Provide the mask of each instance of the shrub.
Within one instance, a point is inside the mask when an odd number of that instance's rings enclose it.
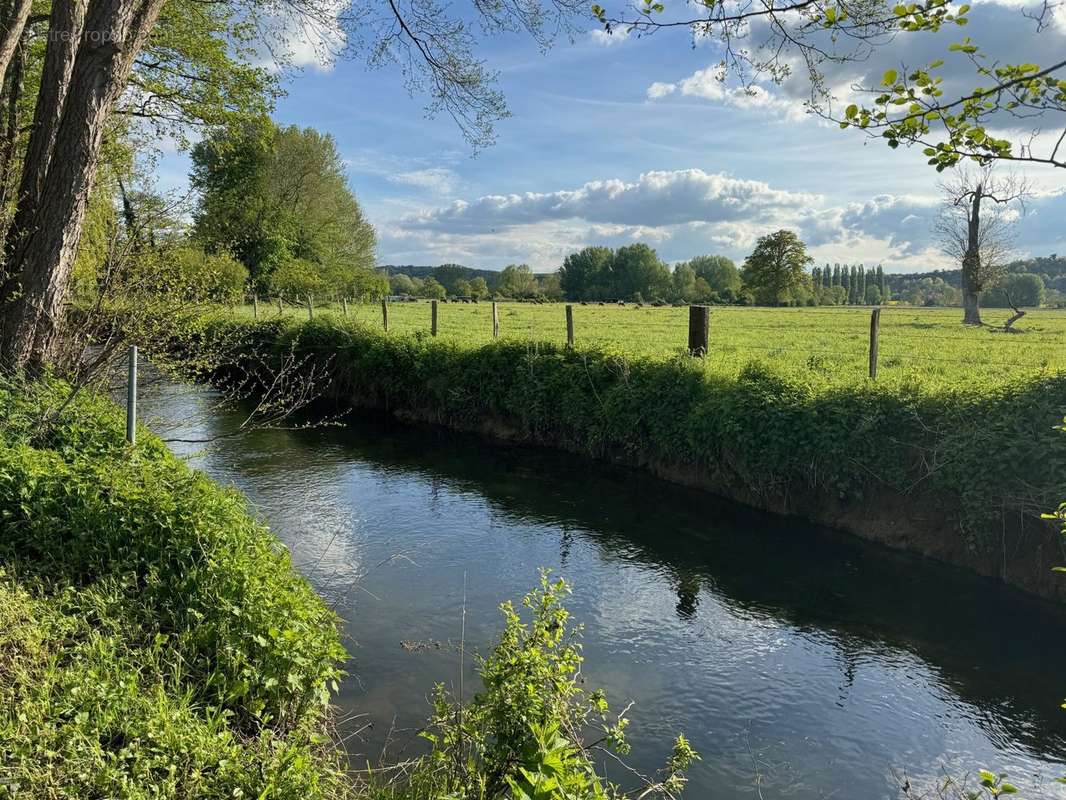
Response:
[[[436,688],[434,718],[423,736],[431,743],[431,752],[417,763],[405,797],[411,800],[453,798],[510,798],[514,800],[605,800],[632,796],[598,777],[585,737],[595,731],[595,743],[622,755],[629,751],[624,732],[629,722],[623,717],[612,717],[602,691],[585,691],[580,680],[580,629],[573,626],[563,600],[570,590],[563,580],[552,580],[542,571],[539,586],[522,600],[528,620],[508,601],[500,606],[504,619],[504,631],[488,656],[478,660],[483,689],[466,706],[450,697],[441,685]],[[682,735],[677,737],[672,755],[658,776],[641,787],[639,797],[675,797],[685,785],[684,772],[698,756]]]
[[[1064,376],[1037,374],[973,386],[948,383],[839,381],[830,369],[768,367],[756,357],[736,371],[708,372],[701,360],[680,356],[667,360],[633,357],[611,350],[500,340],[480,347],[446,339],[392,334],[328,318],[308,323],[258,323],[220,318],[204,329],[203,338],[253,343],[233,349],[231,359],[253,372],[271,349],[279,357],[290,352],[320,365],[328,358],[331,382],[324,394],[340,404],[390,408],[459,427],[476,426],[487,418],[502,420],[520,438],[597,454],[628,452],[641,460],[656,459],[696,466],[718,482],[772,507],[786,507],[796,497],[852,506],[882,491],[925,497],[952,519],[954,530],[974,552],[989,545],[1005,517],[1035,519],[1058,487],[1056,477],[1066,472],[1066,442],[1049,441],[1048,431],[1063,410]]]
[[[335,617],[293,568],[282,545],[248,513],[243,498],[186,467],[149,434],[132,450],[124,442],[119,411],[109,400],[85,394],[69,404],[43,438],[34,426],[45,408],[55,408],[70,389],[48,379],[32,386],[0,383],[0,563],[8,572],[0,577],[0,619],[8,633],[0,635],[0,763],[16,766],[10,778],[33,796],[266,796],[288,798],[321,797],[341,781],[320,736],[330,688],[340,675],[341,648]],[[19,621],[34,620],[32,630]]]

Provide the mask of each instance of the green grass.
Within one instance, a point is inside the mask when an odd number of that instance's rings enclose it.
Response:
[[[125,445],[122,413],[110,400],[86,392],[56,415],[69,390],[63,383],[46,380],[31,385],[0,380],[0,798],[269,798],[295,800],[341,796],[347,786],[324,732],[329,688],[340,677],[339,662],[344,656],[334,615],[292,567],[284,547],[248,513],[244,497],[189,469],[146,431],[135,449]]]
[[[949,383],[977,376],[992,379],[1066,369],[1066,311],[1044,309],[1031,311],[1015,326],[1023,333],[1007,334],[989,329],[961,326],[961,308],[932,309],[892,306],[882,309],[879,344],[879,379],[892,382],[942,379]],[[868,367],[870,310],[866,308],[750,308],[722,306],[711,309],[710,351],[705,363],[708,371],[735,374],[754,359],[791,371],[816,372],[844,382],[866,378]],[[683,351],[687,342],[687,308],[574,304],[575,342],[578,346],[605,348],[641,357],[667,358]],[[566,343],[564,305],[500,302],[499,307],[501,339],[508,341]],[[484,345],[492,341],[491,303],[474,304],[442,303],[438,306],[438,339],[464,346]],[[389,306],[390,332],[398,334],[430,333],[430,308],[427,300],[414,303],[394,303]],[[380,305],[349,305],[349,319],[380,329]],[[259,319],[307,320],[307,308],[287,307],[281,316],[275,307],[262,303]],[[1001,326],[1012,312],[988,308],[982,314],[989,326]],[[316,308],[316,318],[343,320],[340,306]],[[251,305],[233,311],[238,318],[252,318]]]

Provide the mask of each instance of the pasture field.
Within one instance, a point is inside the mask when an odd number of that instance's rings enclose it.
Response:
[[[986,379],[1066,370],[1066,310],[1032,309],[1015,326],[1019,333],[1007,334],[996,330],[1012,313],[1005,309],[986,309],[981,314],[990,327],[976,328],[961,326],[962,309],[885,306],[881,312],[879,346],[879,380],[892,382],[920,377],[953,382],[978,375]],[[717,306],[711,308],[708,370],[731,372],[756,359],[786,370],[816,373],[837,383],[867,376],[871,309],[864,307],[762,308]],[[664,358],[684,352],[687,340],[688,308],[573,304],[575,345],[605,348],[636,356]],[[566,340],[564,304],[533,304],[499,301],[500,339],[563,344]],[[475,347],[492,341],[491,302],[472,304],[450,302],[438,304],[438,339]],[[430,331],[430,305],[428,301],[389,304],[390,333],[407,334]],[[378,328],[382,325],[380,304],[349,304],[349,318]],[[278,317],[277,307],[264,302],[258,307],[261,320]],[[342,315],[340,305],[315,309],[316,318]],[[307,308],[286,306],[283,315],[306,320]],[[237,308],[236,315],[252,317],[251,305]]]

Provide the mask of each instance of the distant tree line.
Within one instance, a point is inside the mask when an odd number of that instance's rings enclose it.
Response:
[[[1066,259],[1052,254],[1048,256],[1015,260],[1005,265],[1001,278],[983,294],[982,305],[989,307],[1007,307],[1012,303],[1020,307],[1038,307],[1044,305],[1055,307],[1066,307]],[[961,305],[961,270],[933,270],[917,273],[886,274],[886,280],[892,295],[909,304],[929,306],[950,306]]]
[[[812,275],[813,289],[821,305],[877,305],[888,301],[890,294],[885,274],[881,265],[867,271],[863,264],[855,265],[827,264],[823,267],[814,267]]]
[[[882,265],[869,268],[862,264],[828,264],[814,267],[803,242],[792,231],[782,230],[759,239],[753,251],[740,266],[724,255],[703,255],[670,266],[661,260],[654,249],[641,243],[616,248],[588,246],[567,256],[558,271],[535,274],[528,265],[509,265],[501,271],[475,269],[458,265],[386,267],[391,294],[430,298],[454,297],[515,299],[532,301],[639,302],[660,305],[681,303],[797,306],[848,305],[877,305],[893,301],[920,306],[956,306],[962,303],[959,270],[937,270],[912,274],[886,274]],[[1066,260],[1053,256],[1010,263],[996,285],[985,293],[982,303],[989,307],[1066,305]]]

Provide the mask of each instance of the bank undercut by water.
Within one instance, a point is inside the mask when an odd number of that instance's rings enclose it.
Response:
[[[977,379],[966,385],[917,379],[878,382],[827,375],[816,365],[786,369],[757,358],[726,368],[712,368],[696,357],[634,358],[622,351],[503,339],[486,345],[468,345],[417,334],[396,335],[332,317],[308,322],[239,320],[223,314],[173,334],[166,346],[168,355],[192,361],[206,348],[222,355],[208,371],[200,366],[198,377],[230,382],[264,379],[282,362],[314,376],[316,394],[338,408],[381,408],[398,417],[552,447],[644,468],[670,480],[701,487],[760,508],[804,518],[953,563],[1050,598],[1063,598],[1063,588],[1050,571],[1062,559],[1057,534],[1039,515],[1057,504],[1066,470],[1066,440],[1054,431],[1066,412],[1066,376],[1051,372],[999,379]]]

